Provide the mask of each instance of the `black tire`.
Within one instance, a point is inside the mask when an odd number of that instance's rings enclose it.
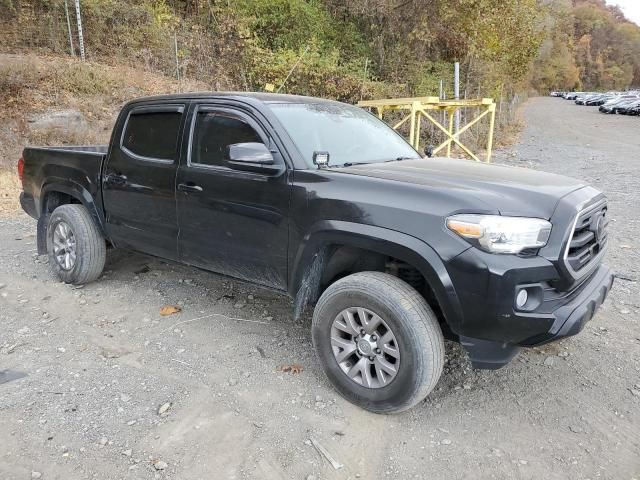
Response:
[[[54,274],[63,282],[74,284],[85,284],[96,280],[102,273],[106,258],[106,241],[90,214],[84,206],[76,204],[68,204],[57,207],[51,214],[48,222],[46,239],[50,266]],[[72,233],[75,246],[75,260],[72,266],[66,270],[56,258],[54,250],[54,237],[56,229],[61,222],[68,226]]]
[[[337,281],[328,287],[319,300],[314,311],[312,326],[312,339],[319,360],[328,378],[341,395],[351,402],[367,410],[377,413],[396,413],[409,409],[424,399],[433,389],[441,376],[444,360],[444,343],[442,331],[435,315],[423,297],[413,288],[398,278],[381,272],[363,272],[350,275]],[[386,385],[375,388],[369,388],[354,381],[343,371],[334,355],[331,340],[331,330],[334,321],[341,312],[352,307],[363,307],[383,318],[395,336],[400,357],[396,376]]]

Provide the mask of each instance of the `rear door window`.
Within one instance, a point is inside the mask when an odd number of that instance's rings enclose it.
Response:
[[[139,110],[133,110],[128,117],[122,139],[122,147],[135,156],[151,159],[172,161],[176,158],[178,147],[179,131],[182,118],[182,107],[171,107],[167,110],[152,108],[143,108]]]

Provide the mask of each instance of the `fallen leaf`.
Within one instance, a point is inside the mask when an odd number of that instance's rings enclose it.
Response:
[[[295,363],[294,364],[284,365],[279,366],[278,369],[283,372],[286,373],[297,374],[301,373],[304,369],[302,365]]]
[[[164,305],[160,310],[160,315],[165,316],[166,316],[178,313],[181,311],[181,307],[173,305]]]

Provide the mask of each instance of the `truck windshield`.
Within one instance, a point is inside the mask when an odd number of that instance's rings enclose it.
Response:
[[[329,166],[337,166],[362,163],[377,163],[408,158],[420,158],[419,154],[398,134],[382,121],[360,108],[348,105],[328,103],[308,104],[281,103],[269,105],[272,110],[288,132],[309,166],[313,166],[313,152],[329,152]]]

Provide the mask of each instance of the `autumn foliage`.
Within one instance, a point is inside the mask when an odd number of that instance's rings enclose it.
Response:
[[[540,90],[551,89],[573,89],[596,90],[623,89],[633,86],[640,86],[640,27],[628,21],[617,7],[606,6],[603,0],[576,0],[572,2],[555,0],[548,5],[546,17],[546,34],[539,53],[531,70],[531,84]]]
[[[627,21],[617,8],[607,6],[602,0],[174,0],[81,0],[86,48],[89,58],[105,62],[129,62],[141,68],[206,82],[212,89],[260,90],[271,83],[286,92],[324,96],[348,101],[385,96],[437,95],[441,79],[447,96],[452,96],[452,61],[462,62],[462,95],[508,97],[532,87],[542,92],[552,89],[621,89],[640,84],[640,27]],[[33,49],[62,54],[70,52],[63,0],[0,0],[0,48],[5,51]],[[70,10],[72,30],[75,36],[74,9]]]

